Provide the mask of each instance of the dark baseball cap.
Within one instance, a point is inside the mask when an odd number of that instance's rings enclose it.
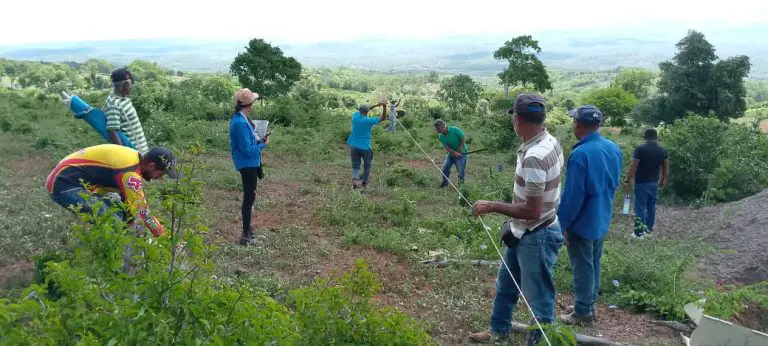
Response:
[[[175,170],[176,160],[175,156],[170,149],[163,147],[153,147],[144,155],[147,159],[154,163],[160,169],[164,171],[170,178],[174,179],[179,176]]]
[[[369,108],[367,105],[361,105],[358,109],[359,112],[361,113],[365,113],[369,112],[370,109]]]
[[[568,112],[569,116],[581,122],[598,124],[603,121],[603,115],[601,111],[595,106],[591,105],[584,105],[580,107],[572,110]]]
[[[508,110],[508,114],[510,115],[522,113],[543,112],[546,112],[546,100],[540,95],[533,93],[526,93],[528,92],[518,94],[512,109]]]
[[[121,68],[114,70],[111,75],[112,84],[113,83],[121,82],[129,79],[135,82],[136,80],[133,76],[131,72],[124,68]]]

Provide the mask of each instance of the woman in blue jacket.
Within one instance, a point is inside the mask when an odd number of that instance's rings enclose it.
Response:
[[[235,167],[240,173],[242,181],[243,191],[242,211],[243,229],[240,244],[246,245],[252,242],[254,238],[251,223],[253,205],[255,201],[257,180],[263,178],[263,174],[261,166],[261,152],[269,145],[269,137],[258,140],[255,131],[255,125],[248,117],[254,103],[259,95],[245,88],[235,92],[235,110],[230,123],[230,138],[231,154]]]

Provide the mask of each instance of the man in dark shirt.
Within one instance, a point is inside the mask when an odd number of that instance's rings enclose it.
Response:
[[[669,173],[668,153],[658,142],[658,135],[656,130],[651,128],[646,130],[643,138],[647,141],[635,149],[632,162],[626,180],[626,190],[629,194],[634,176],[635,182],[634,187],[635,221],[633,237],[642,238],[647,234],[651,233],[654,227],[658,190],[664,187]]]

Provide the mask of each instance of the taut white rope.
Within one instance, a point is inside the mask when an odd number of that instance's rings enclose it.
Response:
[[[490,232],[490,227],[486,225],[481,217],[477,216],[491,241],[498,255],[500,256],[501,262],[513,281],[518,290],[518,291],[535,322],[537,326],[542,333],[542,335],[549,346],[553,346],[551,343],[534,313],[530,305],[525,297],[521,288],[511,272],[496,242]],[[459,195],[469,206],[473,205],[469,201],[451,181],[445,175],[440,167],[439,168],[430,155],[425,151],[402,123],[396,120],[396,121],[414,142],[422,152],[454,189]]]

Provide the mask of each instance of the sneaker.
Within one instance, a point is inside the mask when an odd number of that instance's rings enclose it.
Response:
[[[575,306],[573,305],[569,305],[565,308],[565,312],[569,314],[573,314],[575,311]],[[594,321],[597,321],[598,319],[597,312],[596,310],[593,306],[592,313],[592,317]]]
[[[481,332],[472,333],[467,337],[474,342],[483,343],[489,343],[505,339],[510,335],[506,334],[508,335],[493,332],[489,330]]]
[[[645,234],[642,234],[638,235],[634,232],[632,232],[630,236],[631,238],[636,239],[644,239]]]
[[[448,186],[448,182],[442,182],[439,186],[439,188],[442,188]]]
[[[352,188],[353,186],[353,190],[357,190],[358,189],[358,185],[355,183],[353,183]]]
[[[254,243],[255,241],[253,234],[251,230],[245,230],[241,236],[239,243],[241,245],[248,245]]]
[[[572,325],[583,325],[581,326],[590,325],[594,320],[594,315],[583,316],[579,316],[572,312],[572,313],[560,315],[559,319],[563,324]]]

